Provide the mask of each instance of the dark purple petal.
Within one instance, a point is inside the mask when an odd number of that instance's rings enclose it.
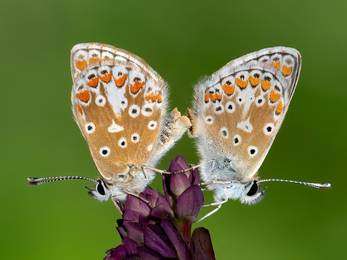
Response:
[[[122,240],[123,246],[128,256],[129,255],[133,255],[138,253],[137,248],[138,247],[140,246],[134,241],[128,237],[127,237]]]
[[[174,217],[174,213],[171,208],[167,201],[163,196],[163,195],[159,193],[159,196],[156,207],[153,208],[150,214],[151,217],[154,217],[159,219],[168,218],[172,218]]]
[[[125,210],[123,216],[123,220],[127,220],[132,221],[138,223],[142,223],[148,216],[150,212],[150,208],[147,203],[136,197],[131,195],[128,195],[126,200],[125,203]]]
[[[117,229],[122,239],[127,236],[127,233],[123,226],[118,226]]]
[[[163,219],[161,225],[172,245],[175,249],[178,259],[189,259],[189,252],[185,242],[176,228],[169,220],[165,219]]]
[[[208,230],[204,228],[201,227],[194,230],[192,237],[193,248],[192,252],[193,256],[193,260],[214,260],[215,258],[210,235]]]
[[[190,168],[190,167],[187,163],[184,157],[185,156],[177,156],[176,155],[175,160],[177,163],[178,164],[180,165],[183,170]]]
[[[124,223],[124,227],[127,233],[127,237],[128,237],[135,241],[140,245],[142,245],[144,244],[144,240],[143,227],[141,224],[135,223],[129,221],[125,221]]]
[[[179,218],[190,217],[194,218],[195,219],[199,212],[203,204],[204,198],[203,194],[199,186],[194,185],[189,188],[184,192],[182,193],[177,202],[177,214]]]
[[[140,195],[140,196],[146,200],[153,206],[155,206],[158,199],[158,193],[151,188],[149,187],[145,189]]]
[[[173,173],[184,170],[190,167],[183,168],[176,160],[177,156],[174,161],[173,159],[170,163],[170,165],[168,171],[172,173]]]
[[[189,180],[186,175],[185,173],[176,173],[178,174],[173,173],[170,177],[170,188],[172,192],[172,194],[176,196],[176,199],[189,187],[191,186]]]
[[[170,244],[166,239],[165,233],[158,226],[152,225],[148,225],[144,226],[144,242],[147,247],[158,253],[164,257],[172,258],[176,258],[176,255]]]
[[[120,245],[116,248],[111,249],[105,252],[109,255],[105,257],[104,260],[122,260],[125,256],[126,258],[126,252],[123,246],[124,245]]]
[[[190,179],[191,184],[194,185],[200,185],[200,176],[197,168],[193,170],[191,176],[189,176],[193,179]]]
[[[169,182],[170,184],[170,178],[167,174],[163,174],[162,176],[163,184],[164,195],[165,199],[170,207],[171,209],[173,206],[173,201],[171,199],[168,189],[170,189],[170,187]]]
[[[163,257],[147,248],[143,247],[139,247],[138,250],[140,256],[142,260],[162,260],[163,258]]]

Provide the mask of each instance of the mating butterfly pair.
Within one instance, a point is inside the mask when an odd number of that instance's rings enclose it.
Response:
[[[139,194],[155,178],[153,170],[156,163],[181,137],[188,128],[190,137],[197,138],[197,146],[203,162],[212,162],[201,165],[201,176],[208,190],[214,190],[215,205],[220,205],[229,199],[240,199],[242,203],[254,204],[264,196],[264,191],[260,190],[259,183],[266,181],[286,181],[276,179],[258,180],[257,171],[262,163],[282,123],[297,83],[301,66],[301,57],[299,52],[292,48],[280,47],[268,48],[244,56],[230,62],[211,76],[199,82],[195,88],[193,110],[188,109],[188,116],[183,116],[175,109],[168,115],[168,91],[166,82],[143,60],[130,52],[100,43],[87,43],[74,46],[71,52],[71,70],[73,81],[71,100],[74,117],[87,143],[101,178],[96,181],[88,178],[73,176],[38,178],[28,178],[32,185],[36,185],[57,180],[70,179],[87,179],[96,182],[94,190],[89,190],[90,195],[101,201],[112,200],[125,200],[127,194]],[[323,184],[294,182],[318,188],[330,188],[330,184]]]

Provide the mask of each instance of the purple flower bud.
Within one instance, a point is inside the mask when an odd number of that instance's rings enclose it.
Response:
[[[200,179],[197,168],[191,171],[183,156],[178,156],[171,162],[169,170],[173,174],[163,174],[163,180],[164,196],[150,188],[146,188],[140,195],[143,200],[138,197],[128,195],[124,205],[121,205],[123,215],[123,219],[117,221],[118,225],[118,231],[122,238],[122,245],[105,252],[109,255],[103,260],[134,259],[152,260],[159,259],[192,259],[200,260],[215,259],[210,236],[208,231],[203,228],[197,228],[191,236],[191,228],[203,204],[204,198],[200,186]]]

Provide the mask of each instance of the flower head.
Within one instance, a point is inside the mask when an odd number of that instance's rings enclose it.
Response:
[[[104,260],[133,259],[215,259],[209,232],[203,228],[197,228],[191,235],[191,227],[199,212],[203,204],[204,198],[200,186],[200,180],[197,168],[190,172],[189,167],[183,156],[178,156],[170,164],[169,171],[173,174],[164,174],[162,178],[163,180],[164,196],[150,188],[146,188],[140,195],[141,199],[138,197],[128,195],[124,205],[121,209],[123,213],[123,219],[118,220],[118,231],[122,239],[122,244],[115,248],[107,251],[107,255]]]

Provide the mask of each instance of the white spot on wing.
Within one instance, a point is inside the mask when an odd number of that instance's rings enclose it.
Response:
[[[250,117],[247,117],[249,118],[245,121],[241,122],[237,124],[237,128],[238,128],[248,133],[251,133],[253,129],[253,127],[250,122]]]
[[[207,124],[212,124],[213,122],[213,117],[211,116],[207,116],[206,115],[205,120]]]
[[[251,157],[255,157],[253,156],[257,155],[258,151],[258,148],[254,146],[249,146],[248,148],[248,152]]]
[[[101,156],[105,157],[109,155],[110,153],[110,148],[106,146],[101,148],[100,148],[99,152]]]
[[[229,133],[227,128],[226,127],[222,127],[220,130],[220,133],[222,137],[227,139],[229,137]]]
[[[108,131],[111,133],[121,132],[120,131],[124,130],[124,127],[116,124],[113,119],[112,125],[108,128]]]
[[[124,97],[126,89],[127,88],[122,87],[120,88],[116,87],[116,86],[113,79],[109,82],[110,83],[104,84],[107,97],[108,100],[112,107],[116,117],[121,117],[121,113],[128,105],[128,100]]]
[[[99,106],[103,107],[106,103],[106,100],[104,96],[100,95],[98,95],[95,100],[95,103]]]
[[[135,133],[131,135],[131,141],[135,143],[139,142],[140,138],[140,135],[137,133]]]
[[[134,104],[135,105],[131,105],[129,108],[129,112],[128,110],[130,116],[134,118],[136,118],[140,113],[141,112],[140,107]]]
[[[272,123],[268,123],[268,125],[267,123],[263,129],[265,135],[271,135],[273,131],[274,127],[274,124]]]
[[[125,138],[120,138],[118,142],[118,144],[121,148],[125,148],[127,146],[127,142]]]
[[[240,134],[239,136],[238,134],[234,136],[233,141],[234,145],[236,146],[240,144],[242,140]]]
[[[151,121],[148,123],[148,127],[150,130],[154,130],[156,128],[157,124],[157,122],[155,121]]]
[[[153,149],[153,145],[149,145],[147,148],[147,151],[151,151]]]
[[[92,123],[87,123],[86,125],[85,123],[85,128],[87,133],[90,134],[94,132],[95,130],[95,125]]]

